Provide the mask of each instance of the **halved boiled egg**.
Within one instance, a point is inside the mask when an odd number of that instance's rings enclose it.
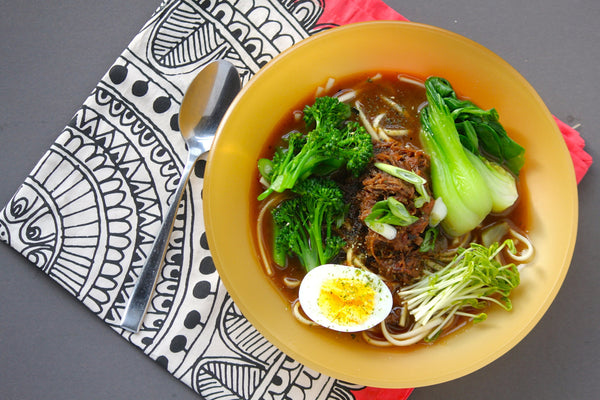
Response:
[[[362,269],[350,266],[331,264],[326,264],[315,268],[308,272],[302,280],[299,290],[299,301],[302,309],[311,320],[320,325],[333,330],[345,332],[355,332],[368,329],[378,324],[388,316],[392,307],[392,294],[383,281],[375,274]]]

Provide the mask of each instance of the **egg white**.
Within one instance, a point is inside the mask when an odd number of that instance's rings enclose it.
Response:
[[[327,264],[317,267],[308,272],[302,280],[299,290],[299,299],[302,309],[309,318],[316,323],[324,327],[334,330],[344,332],[355,332],[368,329],[378,324],[388,316],[391,310],[393,304],[391,292],[382,280],[375,274],[368,271],[353,267],[344,265],[330,264]],[[317,302],[323,283],[333,278],[334,279],[357,279],[361,281],[374,289],[375,294],[374,301],[374,310],[363,323],[351,325],[341,325],[329,319],[327,315],[323,314]]]

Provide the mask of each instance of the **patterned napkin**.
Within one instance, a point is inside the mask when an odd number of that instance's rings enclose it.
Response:
[[[407,399],[412,389],[388,390],[365,387],[337,380],[313,371],[280,352],[253,328],[229,297],[220,280],[208,249],[203,224],[201,195],[205,160],[199,161],[182,200],[157,288],[140,332],[133,334],[119,328],[121,315],[170,202],[185,160],[186,150],[178,128],[178,111],[185,90],[198,71],[213,59],[227,59],[236,66],[244,83],[275,55],[312,34],[337,25],[374,19],[405,20],[380,0],[327,1],[315,0],[166,0],[118,58],[0,214],[0,239],[24,255],[121,335],[206,399]],[[564,124],[561,128],[571,149],[579,181],[592,163],[577,132]]]

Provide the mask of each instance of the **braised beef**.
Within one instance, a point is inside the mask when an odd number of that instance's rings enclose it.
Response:
[[[404,286],[411,283],[422,275],[424,268],[423,254],[419,250],[424,233],[428,226],[430,213],[433,206],[433,200],[418,209],[414,205],[414,199],[419,196],[413,185],[380,170],[371,164],[360,180],[359,187],[349,191],[355,193],[349,195],[350,211],[350,221],[354,221],[351,228],[353,237],[348,241],[367,255],[366,265],[379,274]],[[406,227],[397,227],[396,239],[390,240],[367,228],[362,221],[369,215],[374,204],[389,197],[393,197],[404,204],[409,212],[419,218],[416,222]],[[428,176],[429,160],[426,154],[421,150],[392,141],[393,142],[377,142],[374,146],[374,162],[382,162],[412,171],[424,177]]]

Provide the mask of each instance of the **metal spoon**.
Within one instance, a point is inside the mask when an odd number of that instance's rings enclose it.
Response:
[[[162,264],[181,198],[191,172],[198,158],[210,149],[218,126],[227,109],[241,88],[240,78],[235,68],[227,61],[219,60],[208,64],[196,77],[187,89],[182,102],[179,115],[179,128],[188,148],[188,158],[181,175],[179,183],[164,221],[151,249],[138,281],[128,302],[120,326],[125,329],[134,332],[139,330],[157,281],[158,273]]]

